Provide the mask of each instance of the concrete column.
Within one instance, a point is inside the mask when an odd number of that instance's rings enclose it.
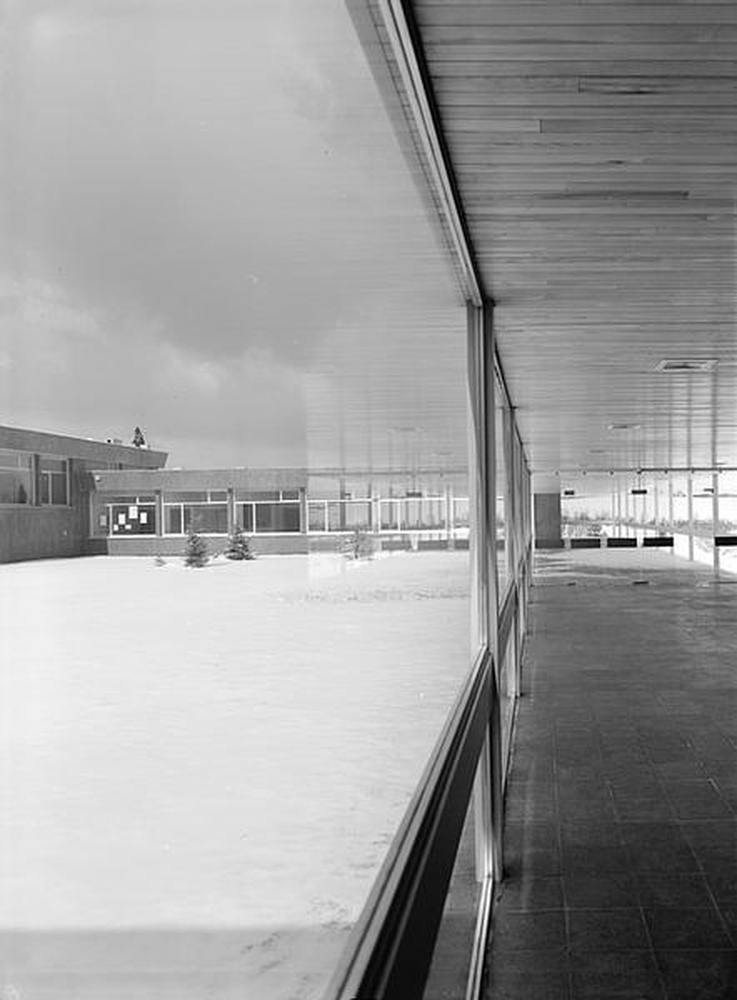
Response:
[[[718,473],[712,473],[712,535],[715,536],[720,533],[719,526],[720,515],[719,512],[719,477]],[[720,569],[720,551],[718,546],[714,543],[713,548],[713,568],[715,573],[718,574]]]
[[[158,489],[154,491],[155,501],[156,536],[160,538],[163,536],[164,530],[164,512],[162,491]]]
[[[227,487],[227,531],[229,536],[232,535],[235,529],[236,521],[235,494],[233,487]]]
[[[542,493],[536,492],[534,496],[534,514],[535,542],[536,548],[562,548],[561,513],[561,503],[559,491]]]
[[[307,495],[305,487],[299,487],[299,494],[300,526],[300,533],[305,534],[308,532],[309,524],[308,518]]]

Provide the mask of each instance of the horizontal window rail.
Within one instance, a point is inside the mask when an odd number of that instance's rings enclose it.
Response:
[[[421,1000],[442,916],[459,842],[472,793],[475,773],[488,729],[491,706],[491,655],[486,649],[480,652],[454,705],[396,835],[367,902],[354,927],[340,963],[325,995],[325,1000],[375,1000],[398,997],[408,1000]]]

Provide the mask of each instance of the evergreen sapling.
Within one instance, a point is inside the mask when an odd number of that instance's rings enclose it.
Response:
[[[250,546],[250,542],[244,533],[241,526],[236,525],[228,539],[228,545],[224,552],[226,558],[232,560],[251,560],[255,558],[254,554]]]
[[[188,567],[193,567],[197,568],[205,566],[209,559],[207,541],[193,529],[189,533],[187,538],[185,552],[185,565]]]

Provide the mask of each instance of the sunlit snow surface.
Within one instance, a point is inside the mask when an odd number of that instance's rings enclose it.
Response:
[[[0,996],[1,1000],[170,997],[317,998],[364,900],[469,663],[468,553],[403,553],[355,565],[335,556],[282,556],[238,564],[217,560],[204,569],[187,569],[176,559],[158,567],[148,558],[93,558],[0,566]]]

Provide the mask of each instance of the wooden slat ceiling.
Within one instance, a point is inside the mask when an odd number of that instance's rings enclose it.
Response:
[[[516,2],[512,3],[416,0],[413,7],[443,128],[485,286],[497,303],[496,326],[500,354],[534,471],[615,466],[737,464],[737,342],[735,326],[735,183],[737,179],[737,3]],[[663,374],[654,370],[661,359],[718,359],[713,373]],[[640,425],[624,432],[608,429],[617,422]]]

